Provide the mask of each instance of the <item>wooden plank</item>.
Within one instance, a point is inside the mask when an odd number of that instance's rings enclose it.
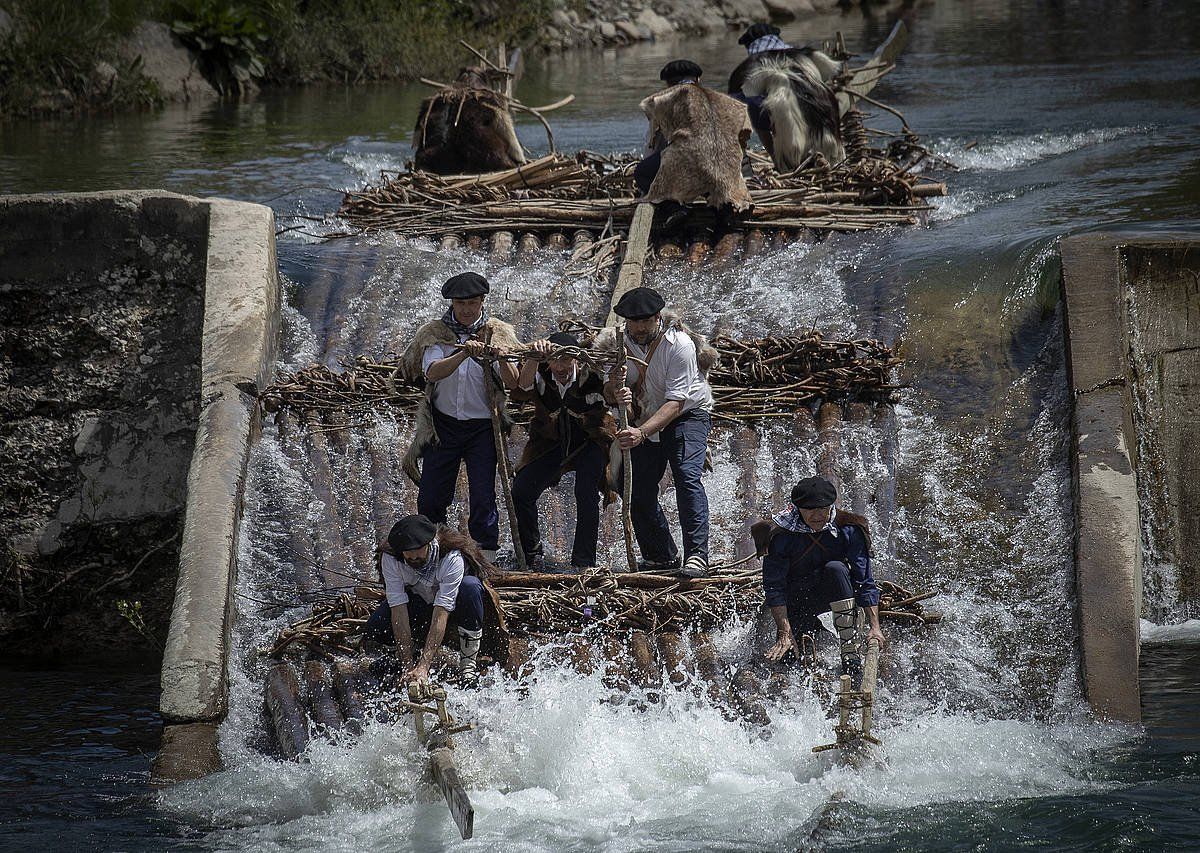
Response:
[[[644,271],[649,245],[650,232],[654,217],[655,206],[647,202],[639,202],[636,207],[625,245],[624,255],[610,302],[607,325],[615,326],[618,319],[612,309],[626,292],[642,285]]]
[[[430,770],[443,795],[463,839],[470,839],[473,834],[473,807],[461,781],[453,757],[453,750],[446,746],[440,745],[430,748]],[[436,735],[430,738],[432,743]]]

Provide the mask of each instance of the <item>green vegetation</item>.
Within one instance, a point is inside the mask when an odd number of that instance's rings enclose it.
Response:
[[[220,0],[193,0],[189,3],[177,3],[172,10],[172,32],[199,57],[202,74],[223,94],[241,94],[251,80],[261,78],[264,73],[262,49],[268,39],[266,22],[254,10],[244,9]]]
[[[61,111],[87,107],[152,106],[160,100],[157,90],[141,73],[140,62],[119,60],[115,47],[118,39],[132,30],[142,15],[145,0],[0,0],[0,9],[10,21],[7,30],[0,30],[0,114]]]
[[[0,0],[0,99],[0,116],[5,115],[153,106],[161,102],[161,92],[142,72],[140,62],[119,59],[119,42],[143,20],[162,22],[197,55],[201,72],[220,92],[237,96],[253,79],[280,86],[327,80],[347,82],[451,75],[466,57],[455,43],[462,37],[482,45],[531,43],[553,7],[551,0],[241,0]]]

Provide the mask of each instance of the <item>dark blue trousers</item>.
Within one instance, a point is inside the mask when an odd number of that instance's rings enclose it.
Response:
[[[828,561],[818,571],[797,577],[789,577],[786,591],[788,617],[795,633],[819,628],[818,615],[830,610],[830,602],[854,598],[849,569],[846,563],[839,561]]]
[[[582,430],[575,430],[573,448],[580,448],[573,458],[576,475],[574,489],[577,512],[571,563],[577,567],[595,567],[600,515],[600,484],[607,461],[604,449],[584,435]],[[554,450],[528,463],[515,475],[512,491],[520,541],[528,560],[541,553],[541,540],[537,503],[543,493],[558,480],[560,467],[566,455],[561,441]]]
[[[469,533],[483,550],[498,549],[499,523],[495,487],[497,459],[491,419],[459,420],[445,415],[435,409],[433,417],[439,442],[424,451],[417,503],[418,512],[441,524],[447,522],[447,510],[454,498],[460,464],[465,462],[469,487]]]
[[[674,560],[678,554],[666,519],[658,500],[659,484],[669,464],[674,480],[684,548],[684,559],[697,554],[707,561],[709,548],[709,508],[707,496],[701,481],[712,417],[704,410],[693,410],[676,419],[660,433],[658,442],[646,441],[631,450],[632,478],[631,515],[635,534],[643,559],[658,562]]]
[[[450,613],[448,625],[473,630],[479,630],[483,621],[482,584],[478,578],[468,575],[463,578],[458,591],[454,610]],[[413,592],[408,603],[410,625],[417,652],[425,640],[432,618],[433,606]],[[366,637],[381,643],[392,644],[396,642],[391,621],[391,609],[385,598],[372,614],[363,630]]]
[[[633,176],[636,185],[642,195],[646,195],[661,166],[661,151],[655,151],[637,163],[634,169]]]

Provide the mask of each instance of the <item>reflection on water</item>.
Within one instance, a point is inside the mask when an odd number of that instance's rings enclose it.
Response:
[[[1198,845],[1200,836],[1186,802],[1196,796],[1196,658],[1146,654],[1149,735],[1090,721],[1078,695],[1070,575],[1071,516],[1066,464],[1067,416],[1053,246],[1059,235],[1116,225],[1150,231],[1178,226],[1197,210],[1195,81],[1200,78],[1200,20],[1178,7],[985,1],[924,5],[913,14],[913,44],[880,91],[941,154],[960,164],[928,227],[836,238],[706,275],[676,270],[663,279],[697,325],[740,335],[797,324],[897,340],[905,356],[897,500],[886,570],[908,585],[937,587],[946,622],[926,635],[894,638],[881,706],[884,764],[859,773],[828,766],[807,750],[830,736],[830,722],[809,694],[780,698],[770,739],[760,739],[684,691],[640,713],[607,705],[604,683],[544,665],[523,700],[496,684],[465,700],[481,731],[461,738],[478,816],[474,849],[916,848]],[[454,837],[443,805],[415,779],[409,731],[376,726],[353,742],[314,744],[307,764],[283,764],[261,757],[260,685],[252,652],[277,624],[243,607],[230,718],[221,732],[229,772],[164,794],[154,812],[130,792],[141,782],[120,731],[103,726],[59,749],[46,736],[89,716],[61,693],[24,720],[41,755],[28,765],[43,773],[37,806],[3,819],[2,838],[118,839],[107,846],[153,849],[155,833],[198,836],[183,844],[208,849],[441,849]],[[327,217],[347,188],[404,163],[419,87],[372,86],[269,93],[255,102],[88,121],[11,124],[0,127],[0,188],[23,191],[139,185],[265,201],[287,225],[318,233],[341,226],[289,216]],[[420,316],[446,274],[471,267],[496,279],[498,311],[539,330],[564,310],[593,313],[605,295],[578,281],[545,300],[564,259],[548,252],[533,268],[492,270],[482,258],[383,235],[321,244],[295,230],[280,238],[280,264],[290,289],[282,365],[289,369],[358,352],[379,354]],[[665,60],[683,52],[701,62],[714,86],[739,58],[731,33],[700,40],[558,56],[529,70],[521,96],[541,104],[574,90],[578,100],[553,116],[560,148],[633,149],[644,132],[635,106]],[[291,581],[279,555],[288,534],[279,507],[308,513],[304,478],[286,464],[269,428],[254,455],[240,590]],[[733,466],[719,464],[710,481],[718,525],[726,541],[740,532]],[[802,447],[776,451],[768,440],[759,446],[759,490],[812,464]],[[881,40],[891,22],[847,16],[836,23],[864,49]],[[124,750],[111,774],[71,775],[95,750]],[[879,483],[887,471],[856,452],[849,483]],[[78,785],[105,792],[89,806],[98,823],[76,823]],[[369,433],[378,447],[397,444],[404,425],[380,419]],[[149,705],[133,687],[115,687],[111,706]],[[784,28],[794,42],[829,34],[803,22]],[[534,148],[545,145],[539,126],[522,122],[519,133]],[[866,426],[848,447],[873,447],[879,434]]]

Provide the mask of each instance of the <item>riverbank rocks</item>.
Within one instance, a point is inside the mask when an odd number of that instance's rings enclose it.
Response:
[[[155,83],[164,99],[184,102],[213,100],[219,97],[217,90],[201,75],[195,59],[187,48],[175,38],[166,24],[156,22],[144,21],[119,45],[118,50],[123,59],[130,62],[140,57],[142,74]]]

